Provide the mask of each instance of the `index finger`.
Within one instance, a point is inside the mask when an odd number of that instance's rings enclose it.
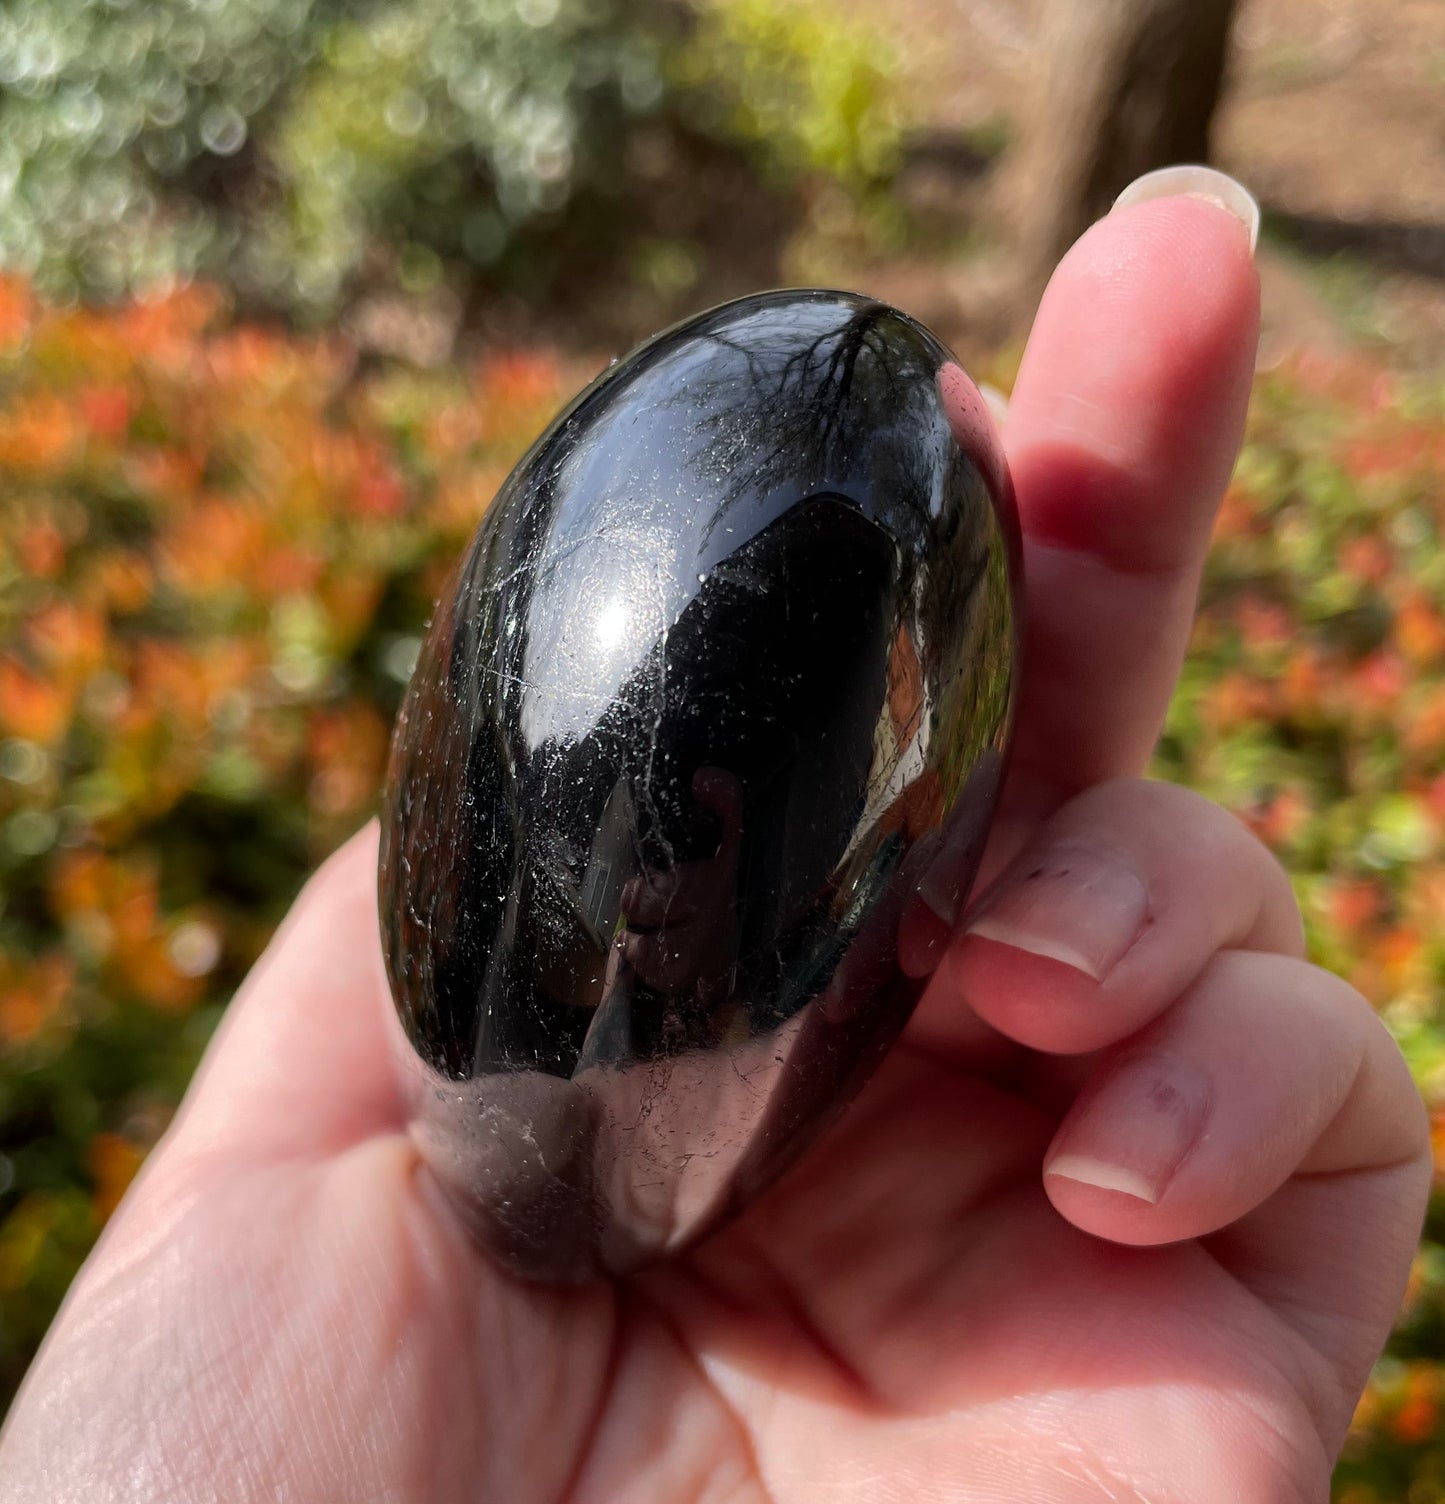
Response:
[[[1042,300],[1005,423],[1004,440],[1020,508],[1027,613],[1013,769],[1062,797],[1106,779],[1141,772],[1152,750],[1185,652],[1200,573],[1215,513],[1240,445],[1257,344],[1259,295],[1249,235],[1237,215],[1201,197],[1175,196],[1120,208],[1089,230],[1061,262]]]

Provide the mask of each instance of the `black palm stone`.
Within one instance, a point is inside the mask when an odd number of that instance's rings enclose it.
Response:
[[[897,310],[852,294],[810,290],[762,294],[723,306],[661,334],[606,371],[555,421],[502,487],[438,607],[396,728],[383,822],[379,907],[387,968],[406,1037],[421,1150],[495,1256],[526,1277],[566,1280],[620,1272],[693,1241],[755,1197],[852,1096],[904,1025],[920,988],[898,966],[898,937],[913,904],[953,907],[972,879],[996,796],[1008,731],[1017,626],[1017,553],[1007,475],[976,391],[933,335]]]

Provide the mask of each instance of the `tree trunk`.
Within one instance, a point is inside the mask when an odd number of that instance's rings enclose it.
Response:
[[[1035,297],[1057,260],[1087,225],[1104,213],[1121,190],[1139,174],[1170,163],[1208,161],[1210,123],[1223,81],[1230,25],[1237,0],[1045,0],[1035,83],[1021,136],[1004,180],[1005,209],[1017,232],[1024,297]]]

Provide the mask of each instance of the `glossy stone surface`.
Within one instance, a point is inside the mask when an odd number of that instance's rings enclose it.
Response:
[[[918,992],[897,965],[899,925],[922,891],[947,908],[970,883],[991,814],[1006,743],[1016,628],[1016,553],[1007,478],[977,391],[927,330],[894,309],[847,293],[795,291],[745,298],[669,330],[610,368],[555,422],[507,480],[438,606],[397,726],[383,822],[380,910],[387,967],[413,1064],[418,1135],[425,1155],[496,1255],[527,1277],[563,1280],[621,1271],[686,1244],[739,1209],[786,1166],[857,1089],[904,1024]]]

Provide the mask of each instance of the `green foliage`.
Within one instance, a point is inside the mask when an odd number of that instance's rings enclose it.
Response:
[[[641,27],[624,27],[620,10],[598,0],[419,0],[376,12],[328,34],[320,61],[301,82],[271,144],[274,162],[288,188],[290,220],[280,251],[295,254],[300,292],[310,301],[330,302],[362,258],[377,225],[389,225],[435,254],[484,266],[498,261],[520,227],[564,207],[578,187],[605,188],[622,153],[628,119],[656,109],[662,94],[658,41]]]
[[[199,271],[224,274],[249,297],[276,307],[325,312],[367,266],[390,266],[405,286],[427,285],[449,266],[485,270],[495,281],[527,267],[531,245],[584,206],[612,232],[626,227],[631,207],[622,190],[630,140],[644,118],[748,148],[768,173],[822,172],[864,187],[891,166],[897,139],[876,39],[831,19],[818,0],[715,0],[694,19],[658,0],[68,0],[18,0],[0,18],[0,266],[29,275],[51,292],[114,295]]]
[[[314,54],[321,29],[348,8],[339,0],[66,0],[17,0],[0,10],[0,266],[35,275],[55,291],[77,286],[107,295],[216,261],[237,229],[198,192],[209,172],[241,153],[296,71]]]
[[[869,29],[837,20],[820,7],[766,0],[714,0],[702,10],[696,32],[674,61],[673,77],[698,98],[697,115],[721,134],[730,134],[753,147],[775,171],[816,171],[862,189],[886,176],[895,168],[901,138],[889,86],[892,62],[883,40]]]

